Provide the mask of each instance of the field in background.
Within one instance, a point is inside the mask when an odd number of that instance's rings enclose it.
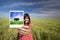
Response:
[[[60,40],[60,19],[33,19],[31,20],[34,25],[33,29],[32,30],[34,40]],[[0,40],[16,40],[17,38],[17,33],[18,33],[17,29],[11,29],[9,28],[9,24],[8,19],[4,19],[6,18],[2,19],[4,18],[0,18]]]

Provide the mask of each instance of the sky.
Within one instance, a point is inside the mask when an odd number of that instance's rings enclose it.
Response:
[[[23,16],[24,12],[10,12],[10,20],[14,20],[14,18],[19,18],[20,21],[23,21],[23,18],[24,14]]]
[[[24,10],[25,13],[29,13],[30,17],[33,18],[60,18],[60,0],[0,0],[0,18],[8,18],[9,16],[9,11],[12,10]]]

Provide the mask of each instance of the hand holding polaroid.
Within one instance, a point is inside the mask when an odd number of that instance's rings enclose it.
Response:
[[[10,28],[19,28],[23,26],[24,24],[24,18],[23,20],[24,15],[24,11],[9,11],[9,20]]]

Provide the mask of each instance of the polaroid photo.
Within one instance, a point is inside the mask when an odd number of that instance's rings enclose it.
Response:
[[[10,11],[9,12],[9,22],[10,28],[19,28],[23,26],[24,24],[24,11],[19,11],[13,10],[15,11],[12,10]]]

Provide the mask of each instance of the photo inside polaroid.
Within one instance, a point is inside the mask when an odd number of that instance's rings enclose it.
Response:
[[[9,20],[10,28],[19,28],[23,26],[24,24],[24,17],[23,19],[24,15],[24,11],[9,11]]]

